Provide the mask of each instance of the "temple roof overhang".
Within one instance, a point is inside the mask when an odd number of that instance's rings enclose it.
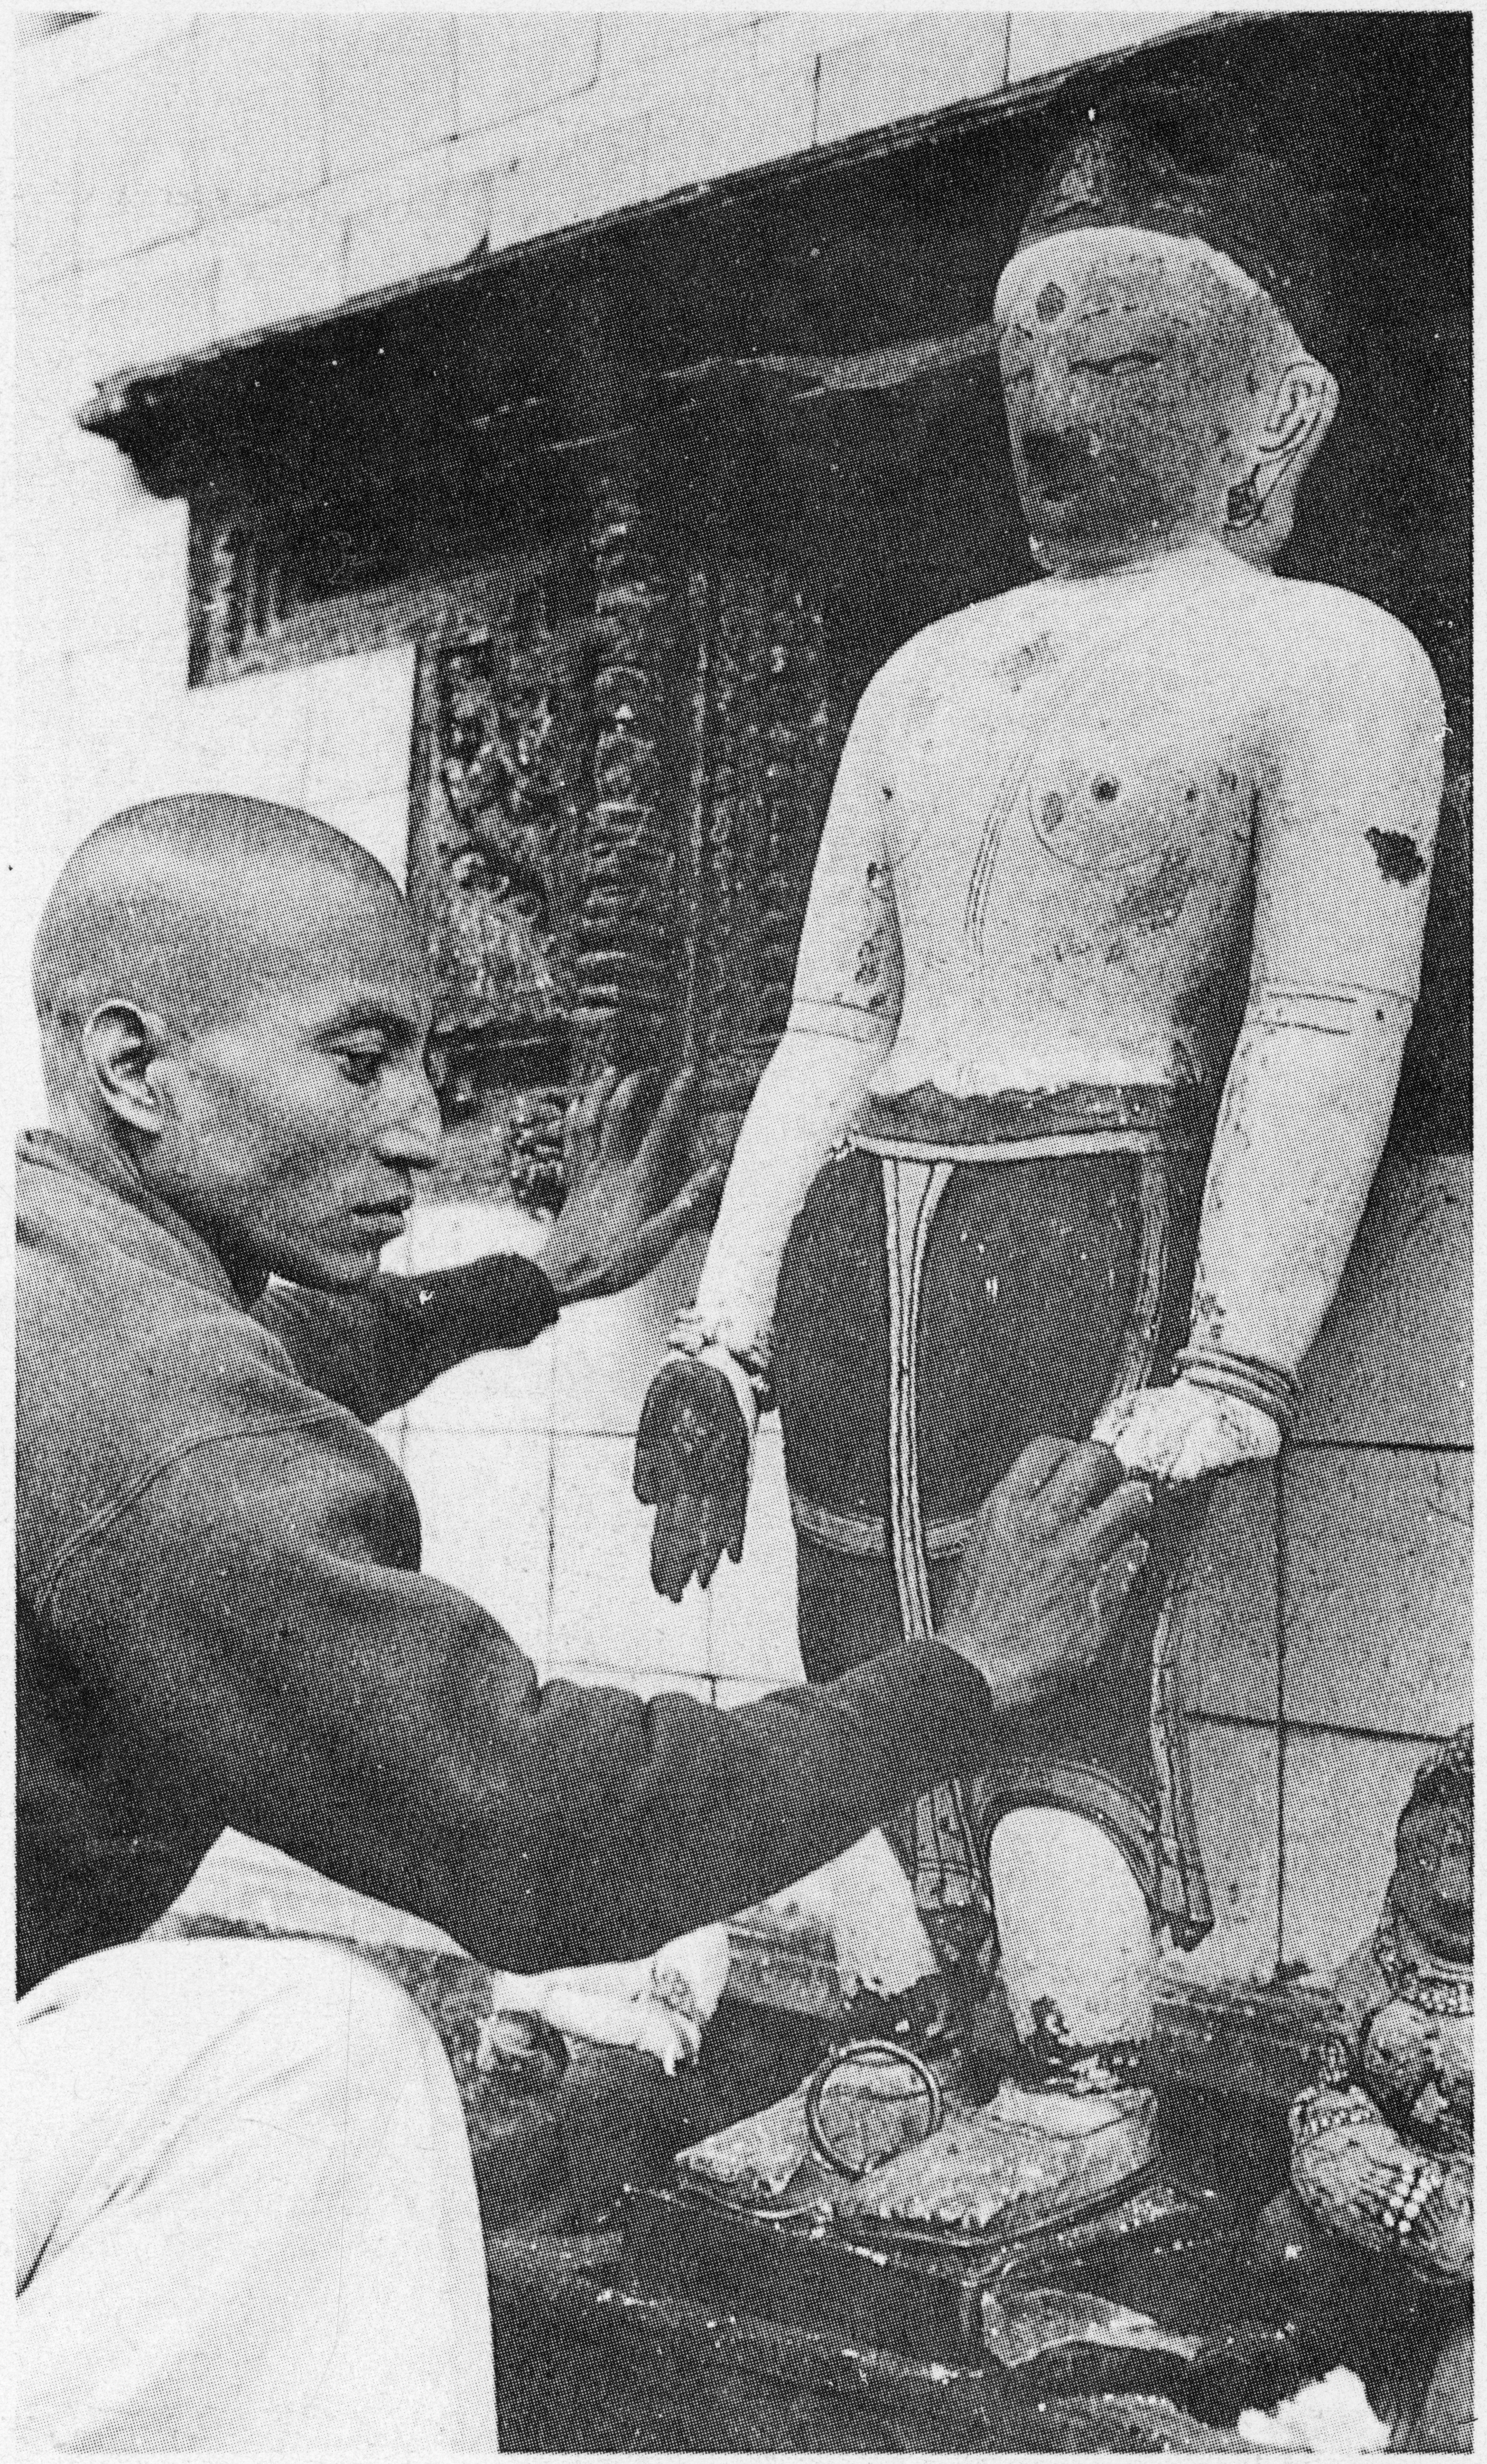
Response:
[[[723,407],[730,417],[823,416],[969,382],[992,366],[988,256],[1009,247],[1035,179],[1047,120],[1141,57],[1212,55],[1279,22],[1256,12],[1171,11],[1150,20],[1156,30],[983,97],[607,213],[496,251],[482,238],[452,264],[359,295],[322,314],[279,321],[104,376],[78,415],[83,429],[119,446],[153,494],[321,495],[332,465],[369,485],[393,484],[412,455],[508,458],[580,452],[611,429]],[[907,287],[889,227],[933,203],[976,195],[982,206],[980,280],[936,282],[920,245],[918,280]],[[877,272],[863,264],[862,236],[883,233]],[[1137,20],[1091,19],[1105,34]]]

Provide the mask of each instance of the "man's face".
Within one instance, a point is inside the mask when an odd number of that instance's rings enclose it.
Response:
[[[1247,474],[1276,382],[1275,335],[1284,324],[1264,295],[1200,243],[1125,227],[1078,229],[1040,238],[1016,253],[1003,273],[995,302],[1003,389],[1015,473],[1036,557],[1053,571],[1099,571],[1143,551],[1224,533],[1229,491]]]
[[[422,1063],[432,1015],[427,976],[405,908],[390,888],[385,894],[325,874],[279,885],[278,895],[292,920],[241,954],[243,988],[225,1015],[198,1027],[151,1067],[167,1120],[152,1159],[151,1182],[211,1243],[240,1281],[272,1272],[313,1287],[353,1289],[374,1273],[381,1249],[402,1230],[416,1170],[435,1161],[439,1137],[438,1109]]]

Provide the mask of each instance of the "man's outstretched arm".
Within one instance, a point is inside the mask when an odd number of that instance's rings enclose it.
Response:
[[[737,1709],[540,1680],[505,1630],[472,1599],[417,1571],[418,1524],[411,1494],[375,1443],[341,1412],[287,1423],[268,1379],[252,1425],[185,1451],[55,1575],[42,1613],[87,1644],[144,1827],[194,1843],[233,1824],[354,1887],[433,1920],[491,1964],[527,1969],[641,1954],[774,1891],[835,1855],[932,1782],[996,1757],[1001,1725],[1089,1666],[1141,1562],[1150,1492],[1121,1479],[1107,1450],[1040,1440],[988,1502],[946,1622],[947,1639],[887,1651],[829,1687],[801,1687]]]
[[[562,1305],[619,1291],[650,1272],[685,1230],[709,1222],[722,1183],[721,1165],[686,1173],[694,1082],[686,1071],[672,1083],[643,1130],[644,1086],[638,1074],[621,1084],[610,1070],[571,1103],[564,1129],[567,1195],[539,1256],[491,1255],[462,1266],[418,1275],[379,1275],[356,1293],[329,1293],[288,1285],[271,1286],[253,1313],[281,1340],[303,1381],[370,1424],[466,1359],[487,1350],[522,1348],[554,1322]]]

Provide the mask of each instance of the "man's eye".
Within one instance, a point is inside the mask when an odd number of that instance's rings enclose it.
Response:
[[[386,1061],[387,1054],[384,1046],[370,1047],[342,1047],[336,1056],[344,1074],[354,1084],[364,1086],[372,1084]]]

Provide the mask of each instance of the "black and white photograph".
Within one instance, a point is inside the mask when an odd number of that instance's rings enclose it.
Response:
[[[15,12],[10,897],[14,1536],[13,2436],[23,2454],[1475,2453],[1472,1354],[1473,9],[342,9]]]

